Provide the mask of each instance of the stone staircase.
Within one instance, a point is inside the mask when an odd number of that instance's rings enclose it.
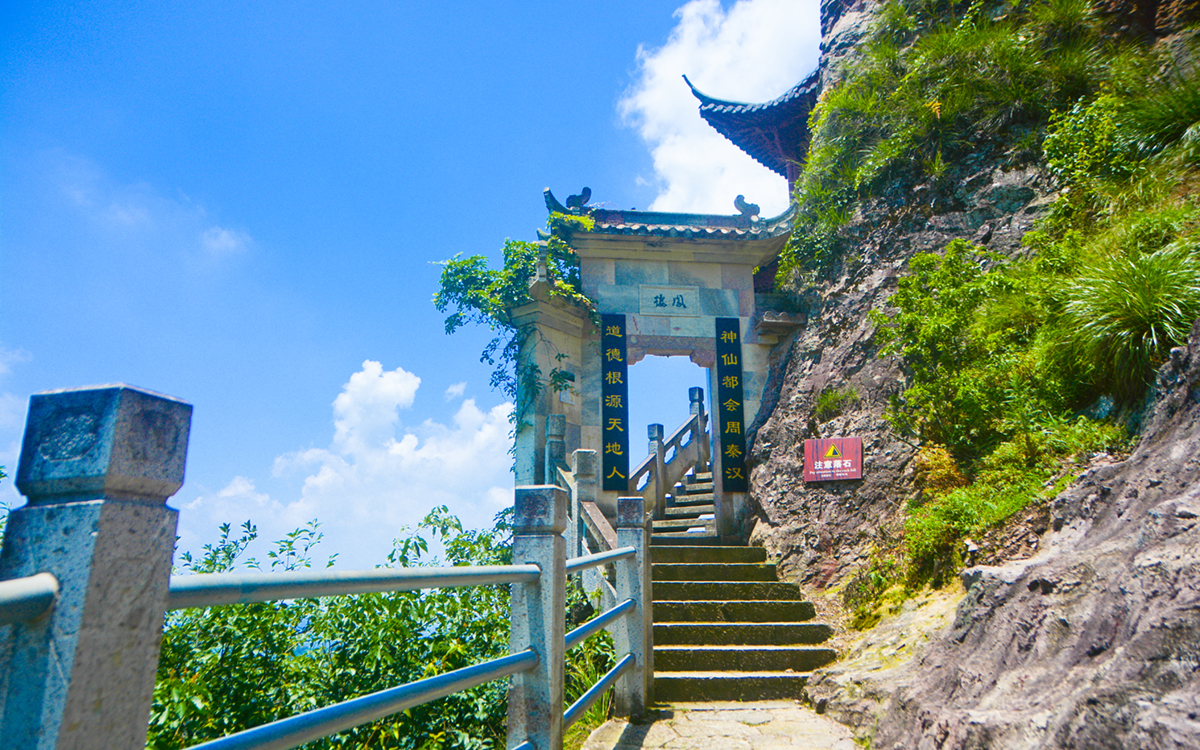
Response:
[[[821,646],[833,632],[829,626],[811,621],[816,611],[795,586],[778,581],[774,564],[766,562],[765,549],[720,545],[715,528],[711,473],[688,476],[669,499],[665,518],[654,522],[651,548],[654,632],[655,700],[663,702],[797,698],[811,671],[836,659],[834,650]]]

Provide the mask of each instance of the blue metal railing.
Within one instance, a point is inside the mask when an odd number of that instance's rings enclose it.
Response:
[[[343,572],[337,571],[300,571],[277,573],[235,574],[231,573],[171,576],[167,606],[169,610],[223,605],[330,596],[497,584],[532,583],[538,579],[541,570],[535,565],[511,565],[507,566],[467,566],[391,569]]]
[[[575,450],[571,500],[563,489],[549,484],[516,488],[512,555],[520,564],[504,566],[212,574],[169,576],[178,515],[165,501],[182,486],[192,407],[183,401],[123,385],[39,393],[32,400],[15,484],[30,502],[10,514],[0,569],[0,671],[0,743],[15,747],[64,748],[101,740],[114,746],[139,746],[144,739],[165,611],[197,607],[476,585],[513,585],[509,655],[352,699],[195,746],[203,749],[266,748],[284,750],[498,679],[509,678],[509,735],[518,750],[541,750],[561,744],[561,733],[615,684],[615,712],[635,716],[643,712],[652,692],[653,665],[648,552],[649,522],[643,497],[618,497],[615,531],[596,509],[596,451]],[[565,652],[603,629],[612,631],[619,655],[618,664],[563,712]],[[609,609],[566,634],[563,620],[568,575],[614,565],[613,586],[600,575]],[[608,542],[598,554],[583,554],[579,508],[595,508]],[[576,521],[565,540],[568,514]]]
[[[466,566],[344,572],[334,571],[299,571],[280,573],[175,575],[170,580],[167,610],[339,595],[351,595],[461,586],[534,583],[542,573],[536,564],[500,566]],[[286,750],[494,680],[536,668],[539,656],[528,650],[290,717],[195,746],[190,750]],[[564,712],[563,729],[574,723],[627,671],[636,664],[636,657],[628,653]],[[565,635],[564,644],[566,651],[636,611],[636,601],[626,599]],[[565,567],[569,574],[617,562],[635,560],[637,551],[629,546],[567,560]]]
[[[59,593],[59,581],[52,573],[40,573],[32,576],[0,582],[0,625],[5,625],[32,620],[48,612],[54,603]]]

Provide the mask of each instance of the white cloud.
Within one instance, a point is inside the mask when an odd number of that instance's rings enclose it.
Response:
[[[229,256],[245,251],[253,245],[252,237],[244,231],[223,227],[213,222],[205,208],[184,196],[166,197],[146,182],[124,183],[114,179],[94,162],[59,151],[45,153],[48,169],[66,203],[96,234],[120,247],[160,251],[164,248],[176,248],[200,260]]]
[[[201,237],[201,246],[210,253],[217,256],[230,255],[247,250],[251,242],[250,236],[243,232],[214,226],[204,231]]]
[[[463,382],[455,383],[446,388],[444,395],[445,400],[449,401],[458,398],[462,397],[465,391],[467,383]]]
[[[469,528],[489,527],[496,512],[512,503],[508,417],[512,406],[506,403],[487,410],[480,409],[472,398],[462,402],[446,424],[430,419],[411,427],[402,425],[400,413],[414,405],[421,378],[399,367],[387,372],[379,362],[368,360],[351,376],[333,403],[334,431],[329,448],[309,448],[281,455],[275,459],[273,474],[276,480],[300,479],[299,495],[285,501],[260,491],[253,480],[239,475],[220,491],[184,506],[183,523],[191,533],[183,536],[183,548],[192,548],[201,535],[223,522],[250,518],[259,526],[262,539],[276,539],[311,520],[319,520],[327,539],[319,554],[339,553],[339,567],[368,567],[382,562],[402,526],[413,526],[436,505],[447,505]]]
[[[704,94],[733,101],[764,102],[783,94],[816,67],[819,41],[819,0],[739,0],[727,12],[717,0],[693,0],[675,11],[678,22],[665,45],[655,49],[639,48],[637,80],[620,103],[621,113],[651,147],[659,194],[649,208],[657,210],[733,214],[733,198],[740,193],[761,206],[765,215],[777,214],[788,207],[786,181],[757,163],[700,119],[697,102],[681,76],[686,75]]]
[[[28,362],[32,359],[32,355],[27,351],[23,349],[8,349],[0,346],[0,376],[11,374],[13,365],[22,364]]]

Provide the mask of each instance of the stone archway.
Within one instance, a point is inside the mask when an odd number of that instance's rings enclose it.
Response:
[[[730,381],[738,386],[740,421],[724,426],[741,431],[756,418],[767,379],[769,350],[778,340],[778,331],[800,321],[775,313],[769,297],[755,294],[754,270],[775,260],[791,233],[792,211],[765,220],[757,216],[757,207],[738,199],[739,215],[712,215],[622,211],[588,207],[575,195],[563,206],[547,189],[544,196],[550,213],[586,215],[593,221],[589,229],[576,222],[553,223],[554,230],[579,256],[583,291],[595,304],[598,315],[624,320],[623,352],[614,355],[602,346],[603,335],[590,313],[549,295],[549,281],[542,270],[529,289],[532,302],[513,311],[513,321],[527,333],[521,344],[520,362],[544,373],[555,367],[572,387],[566,391],[543,389],[529,399],[526,418],[517,431],[516,483],[527,484],[546,482],[545,425],[549,415],[565,416],[567,453],[583,447],[601,453],[617,439],[623,439],[626,452],[640,430],[606,431],[613,418],[603,423],[604,350],[631,365],[648,355],[686,356],[709,372],[709,413],[718,415],[722,403],[718,395]],[[736,483],[732,467],[722,467],[722,451],[712,451],[719,534],[724,537],[739,536],[746,509],[745,482]],[[633,488],[610,489],[600,491],[598,505],[615,510],[617,496]],[[721,363],[732,360],[740,369],[740,378],[720,377]],[[720,350],[721,342],[739,349],[740,355]]]

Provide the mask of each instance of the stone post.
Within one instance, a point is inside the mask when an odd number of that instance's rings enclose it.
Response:
[[[653,474],[646,487],[647,493],[642,496],[649,500],[653,510],[654,518],[661,519],[665,517],[665,496],[667,491],[665,473],[664,425],[655,423],[648,425],[647,431],[648,439],[648,455],[655,457]]]
[[[619,660],[626,652],[634,655],[637,664],[619,679],[615,686],[614,711],[617,716],[643,717],[647,706],[653,702],[653,637],[651,607],[652,598],[649,547],[651,520],[645,512],[644,497],[623,497],[618,499],[617,537],[619,547],[631,546],[637,551],[634,559],[621,561],[617,576],[617,602],[632,598],[636,608],[613,630],[615,650]]]
[[[557,414],[546,416],[546,437],[544,471],[544,485],[559,485],[558,468],[566,466],[565,436],[566,432],[566,416]]]
[[[510,652],[516,653],[532,648],[540,660],[535,668],[514,676],[509,688],[507,745],[510,750],[528,740],[539,750],[562,750],[564,696],[565,608],[565,542],[561,535],[566,525],[567,492],[556,485],[516,487],[512,558],[514,564],[535,564],[542,570],[538,582],[512,586]]]
[[[37,393],[31,400],[15,484],[29,503],[11,513],[0,557],[0,581],[49,571],[60,580],[60,595],[50,614],[0,631],[0,748],[30,750],[72,749],[141,750],[145,743],[176,532],[177,513],[164,502],[182,486],[192,406],[182,401],[125,385]]]
[[[688,392],[690,405],[689,410],[692,415],[699,417],[698,429],[704,430],[706,419],[704,407],[704,390],[699,387],[691,387]],[[700,442],[700,462],[707,465],[711,458],[711,442],[698,434],[697,438]]]

